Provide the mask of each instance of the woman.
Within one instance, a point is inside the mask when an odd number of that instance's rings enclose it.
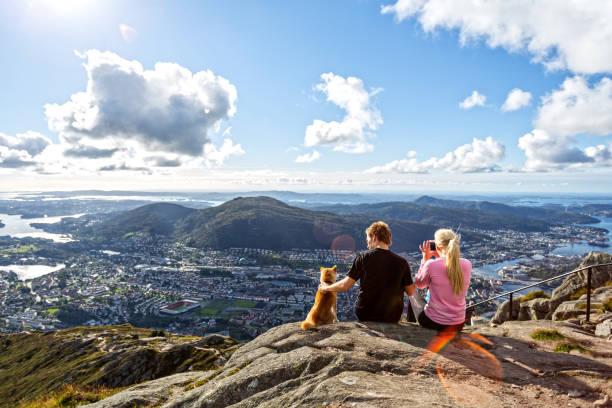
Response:
[[[470,281],[472,265],[470,261],[460,257],[459,243],[460,239],[451,229],[440,229],[435,232],[435,250],[430,249],[430,241],[425,241],[419,248],[423,255],[420,267],[415,280],[416,287],[422,289],[429,287],[429,299],[423,310],[417,318],[421,326],[441,331],[445,330],[452,331],[461,331],[465,321],[465,298]],[[433,255],[439,259],[431,259]]]

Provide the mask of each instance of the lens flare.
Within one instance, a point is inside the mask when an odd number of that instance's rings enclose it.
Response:
[[[337,259],[340,259],[346,262],[350,261],[354,257],[354,253],[356,248],[355,240],[350,236],[346,234],[335,236],[331,244],[331,248],[332,252]]]
[[[127,42],[132,42],[135,38],[137,34],[137,31],[132,27],[126,24],[119,24],[119,30],[123,39]]]
[[[482,406],[493,398],[502,381],[502,370],[500,362],[489,352],[475,342],[491,345],[491,341],[478,334],[469,334],[450,332],[440,332],[431,340],[424,353],[416,359],[413,365],[413,371],[423,371],[435,360],[435,368],[441,382],[451,397],[464,406]]]

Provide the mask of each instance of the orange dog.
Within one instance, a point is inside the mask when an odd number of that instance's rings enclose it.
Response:
[[[337,308],[337,294],[334,292],[322,292],[321,290],[317,290],[314,304],[309,313],[305,321],[302,322],[301,326],[304,330],[326,324],[338,322],[336,314]],[[321,274],[320,281],[329,284],[335,283],[337,278],[337,266],[335,265],[331,268],[320,268]]]

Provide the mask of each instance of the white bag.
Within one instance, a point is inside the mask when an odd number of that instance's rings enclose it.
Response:
[[[416,319],[418,320],[418,317],[423,310],[425,306],[426,302],[425,301],[418,292],[415,291],[414,295],[413,296],[409,296],[409,300],[411,305],[411,307]]]

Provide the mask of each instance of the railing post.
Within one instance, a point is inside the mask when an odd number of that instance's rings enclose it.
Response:
[[[591,299],[591,267],[589,267],[587,271],[587,295],[586,316],[586,322],[590,322]]]
[[[508,320],[510,321],[512,320],[513,304],[513,293],[510,293],[509,298],[509,315]]]

